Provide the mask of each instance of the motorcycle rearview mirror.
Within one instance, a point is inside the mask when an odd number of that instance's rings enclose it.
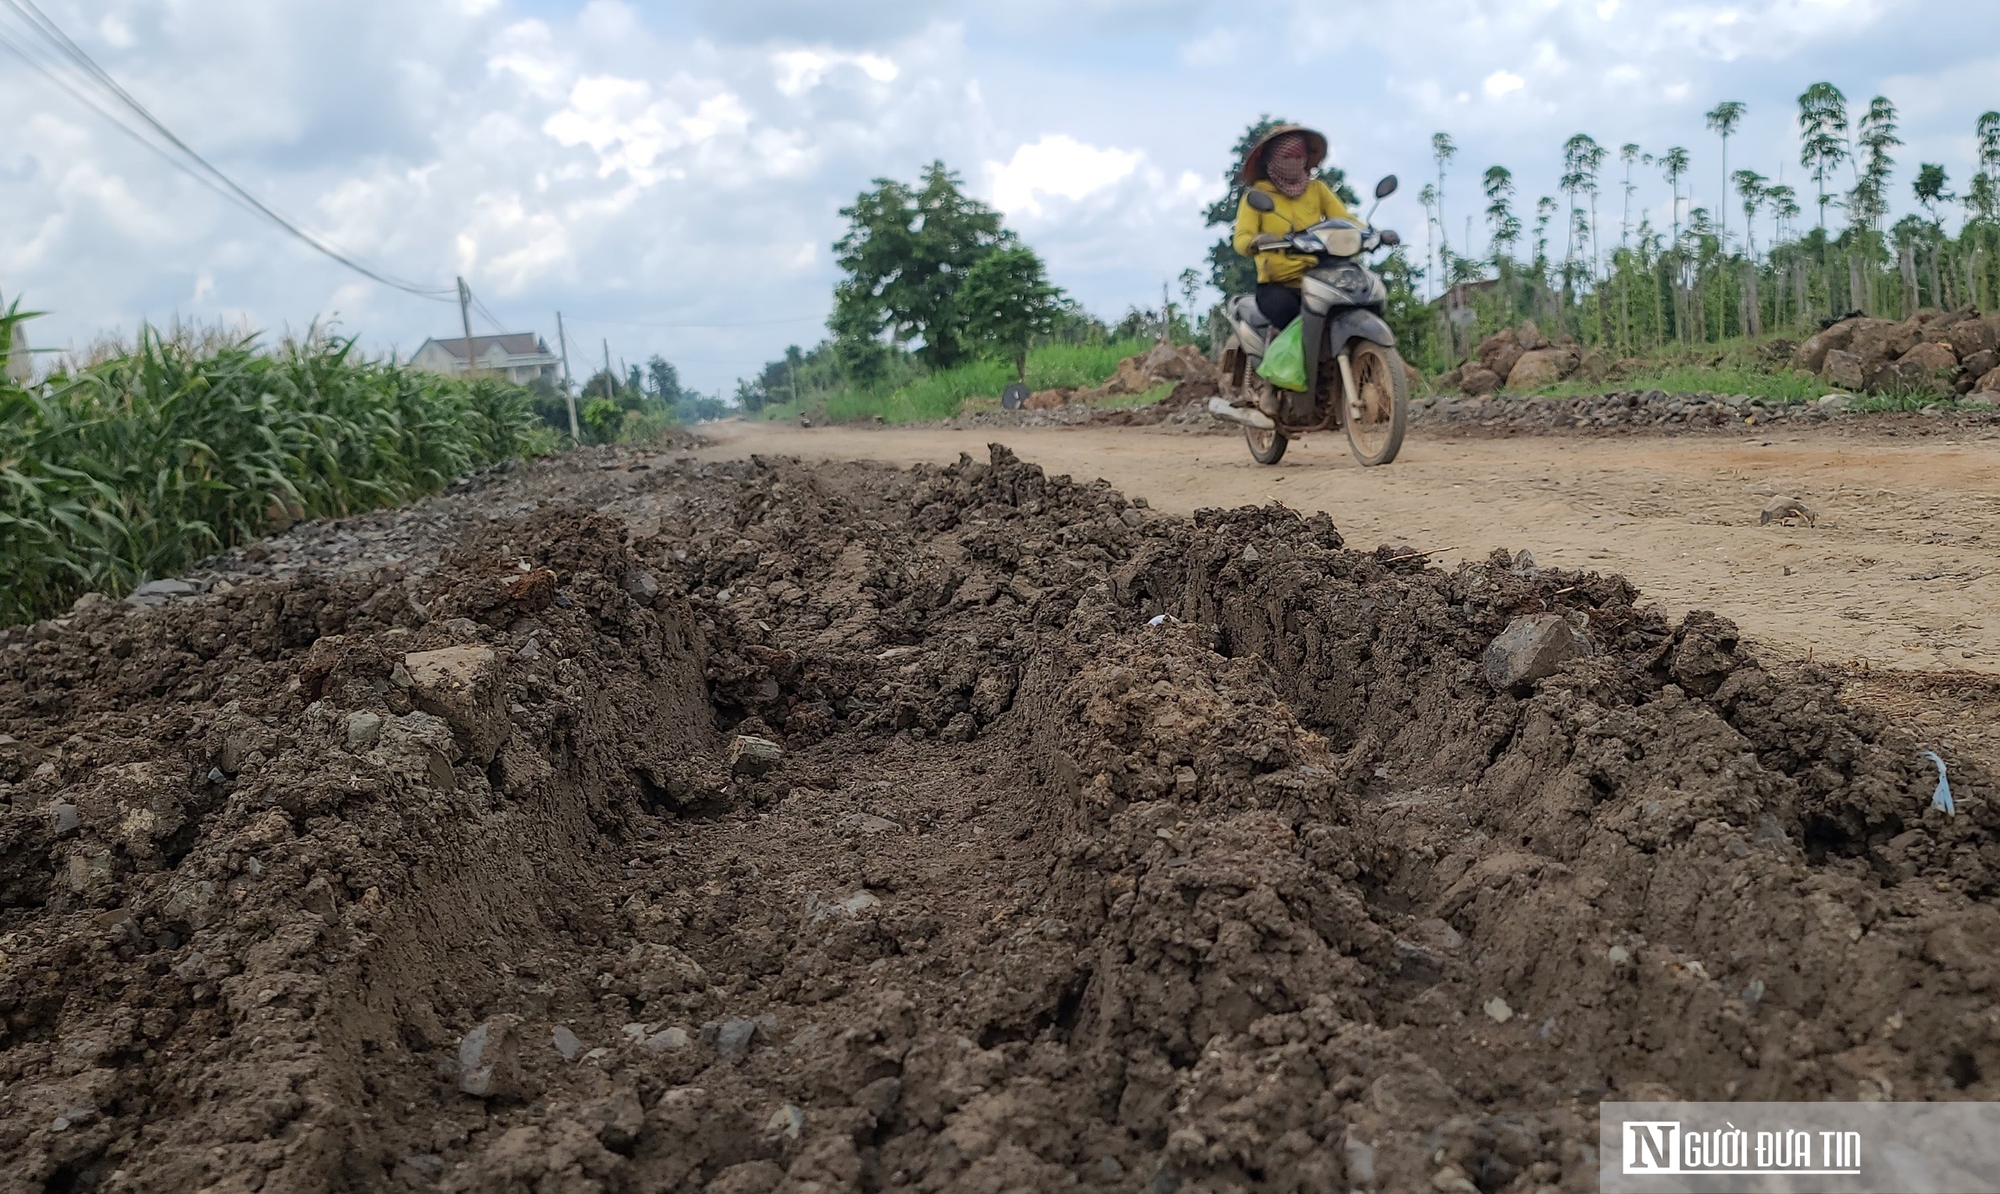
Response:
[[[1372,223],[1373,216],[1383,199],[1394,193],[1398,186],[1398,181],[1395,175],[1389,175],[1380,180],[1374,190],[1375,202],[1370,207],[1364,219],[1365,223]]]
[[[1245,193],[1245,200],[1252,209],[1262,213],[1272,212],[1275,208],[1275,202],[1268,193],[1255,189],[1251,189]]]

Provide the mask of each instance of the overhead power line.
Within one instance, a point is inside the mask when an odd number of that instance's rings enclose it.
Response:
[[[802,316],[784,319],[718,323],[681,323],[639,322],[589,318],[585,317],[570,317],[572,322],[625,327],[672,330],[694,330],[776,326],[820,321],[823,316]]]
[[[159,120],[80,47],[31,0],[0,0],[0,14],[12,13],[29,36],[19,41],[0,25],[0,47],[4,47],[61,88],[190,177],[273,224],[321,254],[378,283],[416,296],[441,300],[455,298],[455,289],[423,286],[373,270],[283,216],[202,156]],[[136,128],[119,114],[123,111],[140,122]]]

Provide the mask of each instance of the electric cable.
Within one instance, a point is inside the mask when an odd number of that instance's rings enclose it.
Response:
[[[255,196],[178,137],[62,31],[60,27],[29,0],[0,0],[31,30],[85,76],[107,90],[118,102],[199,167],[199,172],[152,143],[146,143],[183,172],[214,189],[219,184],[231,198],[325,256],[378,283],[421,297],[442,300],[455,295],[453,290],[425,287],[375,271],[301,228]],[[91,102],[9,41],[6,47],[129,134],[144,141],[142,135]]]

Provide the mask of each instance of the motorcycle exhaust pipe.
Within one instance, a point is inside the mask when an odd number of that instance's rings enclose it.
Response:
[[[1258,430],[1274,430],[1276,425],[1272,419],[1255,409],[1234,407],[1220,396],[1212,396],[1208,401],[1206,409],[1214,417],[1237,422]]]

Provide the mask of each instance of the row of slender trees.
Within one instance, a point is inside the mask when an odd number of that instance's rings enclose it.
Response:
[[[1831,83],[1816,83],[1798,97],[1799,159],[1812,188],[1806,195],[1751,168],[1728,168],[1728,145],[1748,110],[1742,102],[1724,101],[1705,114],[1708,129],[1720,137],[1730,203],[1697,205],[1690,184],[1690,153],[1678,145],[1656,155],[1631,142],[1613,149],[1580,132],[1565,143],[1557,197],[1540,196],[1529,213],[1518,210],[1515,178],[1505,166],[1490,166],[1479,176],[1487,244],[1484,254],[1472,253],[1472,214],[1457,245],[1449,232],[1446,183],[1459,150],[1446,132],[1431,138],[1437,177],[1419,193],[1428,221],[1426,287],[1439,307],[1431,358],[1462,356],[1484,332],[1526,317],[1622,355],[1675,343],[1697,343],[1800,326],[1856,311],[1899,318],[1920,307],[2000,306],[2000,112],[1986,112],[1974,122],[1979,165],[1961,193],[1954,193],[1945,166],[1922,162],[1909,183],[1918,210],[1888,224],[1900,137],[1896,107],[1877,95],[1855,116],[1845,95]],[[1643,208],[1634,221],[1633,203],[1643,171],[1657,171],[1672,191],[1672,211],[1664,228]],[[1607,187],[1617,187],[1620,207],[1615,242],[1605,233],[1599,210]],[[1957,233],[1947,227],[1957,207]]]

